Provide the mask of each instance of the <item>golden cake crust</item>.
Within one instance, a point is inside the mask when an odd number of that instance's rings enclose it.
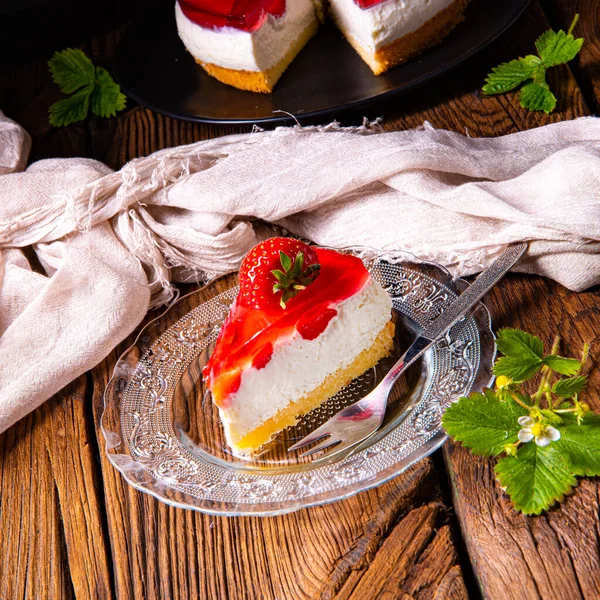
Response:
[[[367,51],[351,36],[347,34],[347,40],[372,70],[375,75],[380,75],[393,67],[403,63],[420,54],[430,47],[439,43],[459,23],[463,20],[463,13],[470,0],[456,0],[437,14],[415,31],[408,34],[377,50],[374,54]]]
[[[292,61],[316,32],[318,28],[318,21],[315,20],[308,26],[289,48],[285,56],[271,68],[265,71],[253,71],[229,69],[217,65],[196,60],[209,75],[226,84],[243,90],[262,93],[271,93],[274,86]]]
[[[247,455],[255,451],[269,441],[272,436],[285,428],[296,424],[300,416],[309,412],[334,395],[355,378],[359,376],[378,363],[381,359],[389,354],[393,347],[395,327],[391,319],[378,334],[372,345],[360,353],[350,365],[329,375],[321,385],[299,400],[290,404],[285,408],[250,432],[236,439],[234,434],[232,441],[236,454]]]

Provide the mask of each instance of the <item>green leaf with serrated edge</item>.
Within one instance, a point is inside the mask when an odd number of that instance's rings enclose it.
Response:
[[[95,74],[95,85],[91,97],[91,104],[92,112],[97,116],[106,118],[116,116],[116,112],[124,109],[126,105],[126,96],[120,92],[120,87],[113,79],[107,70],[101,67],[96,67]]]
[[[584,389],[587,384],[587,376],[578,376],[565,379],[561,379],[554,383],[552,387],[552,392],[562,398],[571,398],[580,393]]]
[[[561,501],[577,482],[576,478],[571,471],[568,459],[557,447],[556,441],[545,447],[539,447],[533,442],[529,442],[520,447],[515,456],[508,456],[499,460],[495,468],[496,476],[510,497],[515,508],[523,513],[531,515],[537,515],[551,507],[557,501]]]
[[[526,361],[518,358],[510,357],[502,357],[497,359],[494,365],[493,370],[494,375],[498,376],[503,375],[507,376],[515,382],[519,382],[527,380],[534,376],[541,368],[543,364],[541,359]]]
[[[529,361],[542,358],[544,350],[543,343],[541,339],[533,335],[521,330],[509,328],[502,328],[497,333],[497,337],[496,344],[499,351],[506,356],[510,357],[521,358]]]
[[[292,265],[292,262],[290,257],[282,251],[280,251],[279,254],[281,264],[284,270],[285,271],[289,271]]]
[[[585,416],[581,425],[577,425],[577,417],[571,413],[563,415],[564,426],[560,427],[561,438],[553,443],[557,449],[569,456],[572,471],[575,475],[584,476],[595,476],[600,475],[600,415],[589,413]]]
[[[83,87],[90,87],[94,85],[95,77],[95,72],[93,64],[87,56],[79,49],[70,48],[55,53],[48,63],[52,76],[54,82],[58,85],[62,92],[69,94],[75,92]]]
[[[533,111],[543,111],[547,114],[551,113],[554,109],[556,105],[556,98],[547,85],[533,82],[524,86],[520,92],[520,102],[523,107]]]
[[[546,67],[551,67],[566,63],[573,59],[579,52],[583,43],[583,38],[575,39],[572,34],[568,34],[561,30],[557,32],[550,30],[541,35],[536,42],[536,47],[543,62]]]
[[[89,106],[90,90],[84,89],[69,97],[61,100],[53,104],[49,110],[49,121],[52,126],[57,127],[64,126],[81,121],[87,117]]]
[[[488,74],[485,84],[482,89],[484,93],[489,95],[507,92],[517,87],[522,83],[533,76],[534,71],[541,61],[538,57],[529,54],[529,56],[503,63],[492,69],[492,72]]]
[[[443,416],[442,423],[445,430],[452,438],[469,448],[475,453],[485,456],[497,455],[502,453],[504,444],[516,442],[518,433],[521,427],[518,423],[518,418],[528,413],[511,399],[504,402],[499,401],[492,390],[486,390],[485,394],[474,393],[469,397],[462,397],[456,402],[450,405]]]
[[[543,363],[552,370],[566,376],[572,376],[579,372],[582,366],[580,362],[575,359],[562,357],[557,355],[549,355],[543,358]]]

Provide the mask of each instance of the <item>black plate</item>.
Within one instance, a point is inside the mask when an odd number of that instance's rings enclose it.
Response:
[[[465,12],[465,20],[440,44],[432,48],[418,58],[376,77],[332,24],[324,25],[293,62],[276,85],[273,94],[260,94],[238,90],[209,77],[185,49],[177,34],[173,6],[163,14],[155,12],[152,20],[137,24],[131,28],[119,47],[114,73],[127,95],[139,103],[166,115],[190,121],[233,124],[289,121],[290,116],[277,111],[293,114],[298,120],[326,116],[337,110],[359,107],[389,94],[405,92],[439,75],[467,58],[490,43],[509,27],[525,9],[530,0],[473,0]]]

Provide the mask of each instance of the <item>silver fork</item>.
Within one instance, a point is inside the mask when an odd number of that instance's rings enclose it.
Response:
[[[496,260],[476,278],[474,282],[421,333],[373,391],[363,398],[340,411],[325,423],[288,449],[290,451],[302,449],[316,442],[322,442],[300,456],[305,457],[328,449],[335,445],[335,454],[356,445],[375,433],[379,428],[384,418],[389,395],[397,380],[427,349],[439,339],[458,321],[465,316],[480,299],[499,281],[524,253],[528,244],[523,242],[508,246]],[[412,407],[407,407],[406,415]]]

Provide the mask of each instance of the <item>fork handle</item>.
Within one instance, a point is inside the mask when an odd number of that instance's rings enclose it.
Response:
[[[378,390],[384,391],[387,395],[403,372],[411,366],[427,349],[434,341],[422,335],[415,339],[409,348],[393,366],[378,385]]]
[[[473,307],[508,271],[524,253],[528,246],[526,242],[509,245],[497,259],[493,261],[457,299],[417,337],[405,353],[390,370],[378,386],[381,390],[388,394],[400,375],[436,341],[440,338],[457,322],[467,314]]]

